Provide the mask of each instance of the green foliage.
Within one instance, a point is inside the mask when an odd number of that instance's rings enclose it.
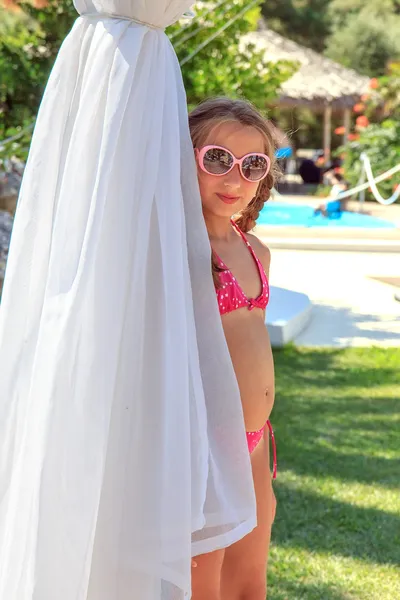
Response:
[[[330,0],[329,7],[329,17],[335,29],[345,26],[349,18],[350,17],[358,15],[363,11],[366,11],[378,17],[390,17],[400,15],[400,3],[396,0],[380,0],[379,3],[375,0]]]
[[[1,37],[0,48],[0,140],[13,136],[21,129],[21,124],[33,123],[49,73],[61,44],[73,23],[76,13],[71,0],[49,0],[47,6],[38,10],[30,4],[21,5],[24,12],[15,17],[8,12],[0,28]],[[288,62],[272,64],[265,61],[264,54],[256,51],[253,46],[240,44],[241,36],[255,29],[260,13],[258,4],[235,21],[213,41],[182,66],[189,106],[194,105],[208,96],[223,95],[234,97],[246,97],[261,109],[265,108],[268,102],[275,98],[281,83],[294,72],[296,66]],[[215,4],[207,0],[197,4],[197,18],[190,22],[183,21],[169,28],[168,32],[175,46],[179,60],[184,60],[212,35],[234,18],[248,5],[248,0],[229,0],[218,8],[206,14]],[[0,149],[0,158],[15,156],[24,160],[29,142],[29,135]]]
[[[265,59],[265,53],[256,50],[253,44],[243,44],[240,37],[255,29],[260,13],[258,5],[236,20],[224,31],[182,67],[183,75],[189,107],[195,105],[206,97],[220,95],[232,97],[246,98],[252,102],[260,109],[265,109],[270,101],[276,98],[280,85],[296,71],[296,65],[287,61],[276,63],[268,63]],[[249,2],[245,0],[228,0],[225,4],[202,17],[215,3],[207,1],[201,3],[197,18],[181,33],[177,33],[179,25],[172,30],[170,35],[180,61],[184,60],[232,19],[238,15]]]
[[[268,600],[394,600],[400,598],[400,581],[398,570],[400,559],[400,542],[398,486],[400,435],[399,429],[400,349],[367,348],[323,349],[289,347],[274,353],[276,376],[276,400],[271,419],[274,426],[278,450],[278,479],[273,483],[277,501],[277,514],[272,533],[271,551],[268,570]]]
[[[325,45],[325,39],[330,34],[331,22],[327,10],[331,0],[266,0],[263,5],[262,9],[262,13],[266,20],[268,26],[282,35],[291,39],[302,45],[312,48],[318,52],[323,52]]]
[[[20,5],[24,12],[10,13],[1,8],[0,43],[0,140],[14,136],[25,126],[30,124],[34,121],[48,76],[62,42],[77,15],[71,0],[50,0],[45,8],[37,9],[28,3]],[[30,129],[21,139],[0,149],[0,158],[4,159],[13,155],[24,161],[30,139]]]
[[[346,20],[342,23],[339,15],[337,19],[337,26],[327,43],[326,54],[332,59],[356,70],[362,74],[370,76],[379,76],[384,74],[388,61],[400,55],[400,43],[398,35],[400,28],[400,17],[394,15],[388,11],[382,10],[377,14],[376,10],[367,7],[358,12],[343,13]]]
[[[342,64],[370,76],[378,76],[384,73],[388,61],[400,56],[400,2],[396,0],[328,0],[265,0],[262,11],[269,27],[281,34],[305,46],[310,47],[318,52],[326,52],[329,57]]]
[[[23,18],[3,20],[0,34],[0,140],[14,126],[18,125],[32,114],[32,107],[37,107],[42,91],[42,85],[41,64],[44,60],[45,50],[42,44],[43,40],[40,31],[36,25],[29,20]]]
[[[369,97],[365,99],[365,113],[372,123],[367,127],[358,129],[359,138],[339,148],[338,153],[344,155],[345,159],[343,164],[346,178],[352,187],[358,184],[362,170],[361,163],[359,158],[361,153],[365,152],[370,159],[374,176],[379,175],[397,165],[400,159],[400,63],[392,63],[384,76],[375,81],[377,89],[371,91]],[[384,197],[390,197],[396,184],[400,183],[398,173],[394,177],[379,183],[378,187]],[[372,199],[372,195],[367,191],[367,197]]]
[[[367,102],[366,111],[369,117],[373,120],[381,121],[388,118],[396,119],[400,119],[400,62],[392,62],[389,66],[386,74],[379,79],[377,90],[371,94]]]
[[[47,52],[47,56],[49,60],[48,67],[51,68],[55,58],[64,39],[70,30],[74,21],[78,16],[77,12],[73,4],[73,0],[47,0],[46,6],[39,9],[28,3],[23,3],[20,5],[28,16],[29,15],[39,28],[43,37],[43,43]]]
[[[356,186],[361,176],[362,168],[360,160],[360,156],[362,152],[366,152],[371,162],[374,176],[381,174],[395,166],[399,163],[400,151],[400,120],[386,119],[380,124],[376,123],[369,125],[367,128],[360,130],[360,136],[358,140],[347,144],[339,149],[340,153],[344,154],[345,158],[343,166],[345,171],[345,175],[350,184],[350,188]],[[400,183],[398,174],[393,177],[378,184],[378,188],[384,197],[391,197],[394,185]]]
[[[0,149],[0,170],[7,170],[6,164],[9,159],[16,158],[20,161],[26,162],[28,155],[34,123],[34,118],[28,118],[17,127],[12,127],[7,130],[7,142],[2,142]]]

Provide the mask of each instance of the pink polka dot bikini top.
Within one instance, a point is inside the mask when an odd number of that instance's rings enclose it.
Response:
[[[260,295],[254,299],[249,299],[244,293],[233,274],[218,255],[214,252],[219,267],[223,269],[219,274],[221,285],[216,291],[220,314],[222,315],[243,307],[247,307],[249,311],[256,307],[264,310],[267,307],[269,299],[269,288],[268,279],[264,269],[260,261],[256,255],[251,245],[236,223],[232,220],[231,222],[233,227],[241,236],[252,255],[257,265],[259,271],[262,287]]]

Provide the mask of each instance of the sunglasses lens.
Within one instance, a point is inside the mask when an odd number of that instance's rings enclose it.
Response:
[[[251,181],[257,181],[265,177],[268,172],[269,164],[265,157],[255,154],[253,154],[245,158],[243,162],[242,167],[243,176],[247,179]]]
[[[210,148],[205,154],[203,160],[203,165],[206,171],[211,174],[216,175],[221,175],[227,173],[230,169],[233,163],[233,158],[231,154],[227,151],[222,149],[216,148]]]

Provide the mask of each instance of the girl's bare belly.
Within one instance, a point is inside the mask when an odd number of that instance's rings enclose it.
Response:
[[[273,406],[274,398],[274,369],[272,353],[268,332],[264,322],[264,314],[261,310],[256,308],[251,311],[242,308],[222,316],[222,322],[233,365],[240,390],[246,429],[248,431],[256,431],[265,425]]]

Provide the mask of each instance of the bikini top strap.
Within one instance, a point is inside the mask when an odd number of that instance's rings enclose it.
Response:
[[[263,266],[260,260],[256,254],[251,244],[246,237],[244,233],[233,219],[231,219],[231,223],[234,228],[241,236],[243,240],[248,247],[259,269],[260,275],[262,281],[268,283],[268,279]]]
[[[231,218],[231,223],[234,228],[240,235],[247,245],[249,243],[244,233],[240,228],[233,218]]]
[[[232,226],[233,226],[235,230],[239,233],[245,243],[249,248],[253,256],[257,263],[258,264],[259,264],[259,260],[252,246],[244,233],[233,219],[231,219]]]

